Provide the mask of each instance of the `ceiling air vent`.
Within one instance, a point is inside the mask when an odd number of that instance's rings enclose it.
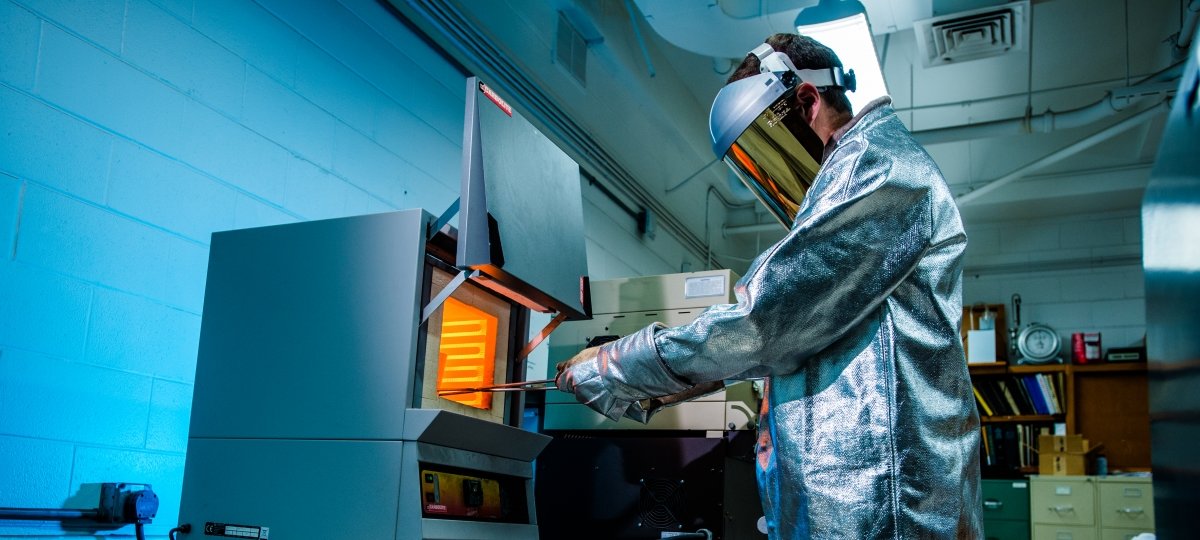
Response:
[[[557,21],[555,55],[556,62],[575,78],[580,84],[586,86],[587,42],[582,35],[571,23],[563,12],[559,12]]]
[[[1023,50],[1028,46],[1030,8],[1027,0],[992,7],[962,12],[914,22],[914,29],[919,50],[925,68],[1000,55],[1010,51]]]

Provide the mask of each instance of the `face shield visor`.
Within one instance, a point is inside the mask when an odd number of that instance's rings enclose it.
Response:
[[[796,100],[795,89],[799,82],[813,80],[817,86],[846,86],[840,68],[825,70],[796,70],[782,53],[774,53],[767,44],[760,57],[768,68],[762,73],[729,84],[718,93],[710,113],[710,130],[714,145],[714,153],[725,161],[743,182],[785,227],[790,227],[808,190],[811,186],[821,165],[824,148],[822,141],[803,118],[804,114]],[[775,71],[768,60],[773,60],[780,69]]]

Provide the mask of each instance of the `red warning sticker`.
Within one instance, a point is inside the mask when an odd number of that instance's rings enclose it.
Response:
[[[484,95],[495,104],[510,117],[512,116],[512,107],[507,103],[489,87],[480,81],[479,86]]]

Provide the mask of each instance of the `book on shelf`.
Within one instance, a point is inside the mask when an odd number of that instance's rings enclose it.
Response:
[[[1004,397],[1006,402],[1010,407],[1013,415],[1020,415],[1022,412],[1017,403],[1013,395],[1010,391],[1007,384],[1004,380],[999,380],[995,382],[998,385],[1000,392]]]
[[[1001,392],[994,382],[990,381],[981,381],[980,388],[981,392],[983,393],[995,414],[1001,416],[1009,416],[1015,414],[1009,407]]]
[[[1051,414],[1044,396],[1040,385],[1037,380],[1035,375],[1021,377],[1021,381],[1025,386],[1029,393],[1037,414],[1044,415]]]
[[[1061,406],[1050,378],[1044,374],[1038,374],[1038,378],[1039,382],[1043,388],[1044,392],[1047,397],[1048,405],[1053,415],[1062,413]]]
[[[1021,407],[1025,414],[1036,414],[1036,410],[1033,404],[1032,399],[1025,385],[1018,378],[1011,379],[1013,387],[1017,389],[1018,394],[1020,395]]]
[[[985,476],[994,476],[1006,477],[1019,475],[1024,470],[1037,467],[1038,457],[1035,447],[1039,435],[1052,433],[1050,423],[1037,423],[993,424],[981,427],[980,452],[980,462]]]
[[[980,415],[1001,417],[1008,416],[1059,415],[1066,412],[1062,382],[1062,374],[1045,374],[1039,373],[1021,376],[976,378],[972,384],[972,390],[978,405]]]
[[[981,394],[977,386],[973,383],[972,387],[978,408],[980,409],[980,414],[984,416],[993,416],[993,411],[990,406]]]

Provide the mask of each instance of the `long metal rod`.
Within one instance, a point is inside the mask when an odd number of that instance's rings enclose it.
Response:
[[[1163,112],[1167,109],[1167,102],[1163,101],[1157,105],[1144,110],[1098,132],[1077,141],[1061,149],[1054,151],[1007,174],[991,181],[957,198],[956,202],[961,206],[972,202],[1002,186],[1024,177],[1032,172],[1049,166],[1109,139],[1147,120],[1154,115]]]
[[[100,511],[96,509],[54,509],[32,508],[0,508],[0,520],[27,520],[50,521],[59,521],[81,519],[97,519]]]
[[[441,397],[486,392],[511,392],[534,391],[546,391],[556,389],[555,383],[555,379],[540,380],[512,383],[475,387],[439,390],[437,395]]]

